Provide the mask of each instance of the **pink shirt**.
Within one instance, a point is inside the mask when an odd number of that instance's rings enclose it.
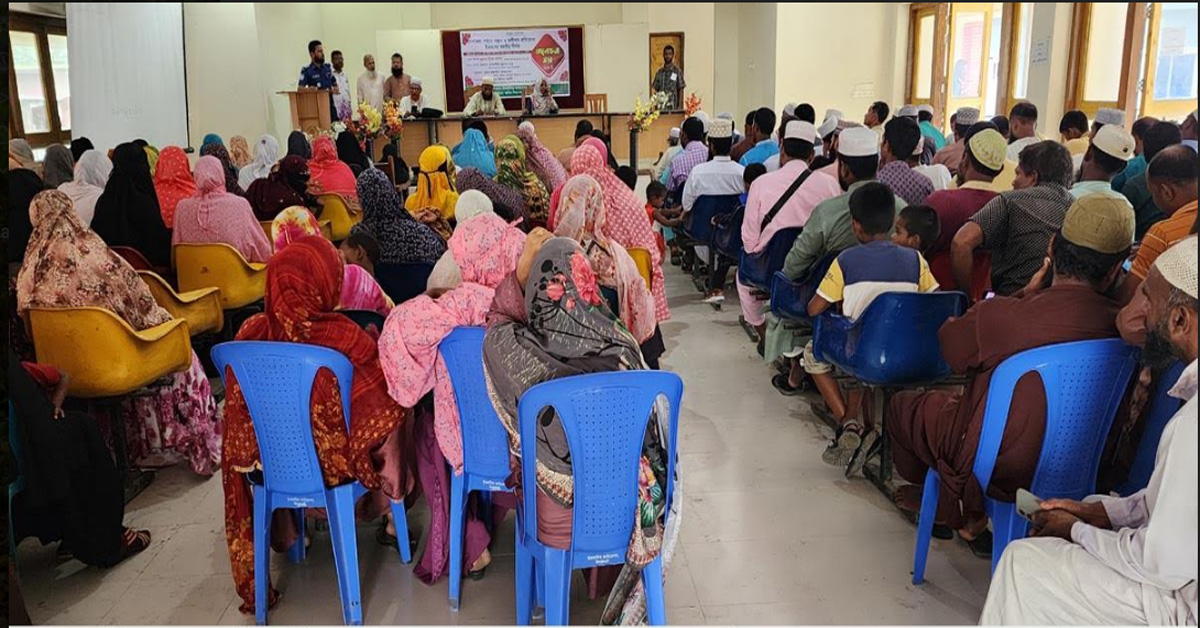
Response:
[[[840,195],[842,191],[836,179],[820,172],[813,172],[780,210],[765,230],[760,233],[760,224],[778,200],[794,182],[808,167],[803,161],[796,159],[788,162],[777,171],[760,176],[752,186],[747,200],[742,228],[743,248],[748,253],[757,253],[765,248],[774,234],[783,229],[804,226],[816,205],[827,199]]]

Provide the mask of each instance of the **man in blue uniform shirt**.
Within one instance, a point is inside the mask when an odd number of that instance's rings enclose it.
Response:
[[[331,66],[325,62],[322,43],[318,40],[311,40],[308,45],[311,63],[301,68],[298,86],[302,88],[335,89],[336,87]]]

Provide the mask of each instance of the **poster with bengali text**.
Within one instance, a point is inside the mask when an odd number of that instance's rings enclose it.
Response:
[[[480,84],[484,76],[494,77],[496,92],[503,98],[519,98],[526,89],[545,79],[555,96],[570,96],[570,52],[568,40],[568,28],[547,28],[463,31],[459,32],[464,92]]]

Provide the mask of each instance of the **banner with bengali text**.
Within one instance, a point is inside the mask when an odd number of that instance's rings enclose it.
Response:
[[[464,92],[478,85],[486,75],[494,78],[496,92],[503,98],[519,98],[525,89],[535,85],[542,79],[547,80],[554,96],[570,96],[570,53],[567,28],[541,28],[463,31],[459,32]]]

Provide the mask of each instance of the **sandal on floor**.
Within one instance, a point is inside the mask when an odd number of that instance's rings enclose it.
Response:
[[[952,540],[955,536],[955,532],[949,526],[942,524],[935,523],[932,528],[932,537],[941,540]],[[919,514],[915,512],[898,507],[900,512],[904,518],[914,525],[918,525],[918,520]]]
[[[140,553],[148,547],[151,541],[151,536],[149,530],[134,530],[131,528],[125,528],[123,534],[121,550],[117,560],[108,566],[112,567],[127,559]]]
[[[398,537],[386,531],[386,521],[376,529],[375,539],[378,544],[382,546],[391,548],[398,549]],[[410,550],[415,551],[419,542],[413,538],[409,539]],[[413,535],[410,529],[410,536],[419,538],[419,534]]]
[[[990,560],[992,556],[993,542],[993,532],[986,530],[971,540],[963,539],[973,553],[977,558]]]
[[[775,374],[771,380],[771,384],[777,391],[786,396],[795,396],[807,391],[808,389],[804,380],[801,381],[800,385],[794,387],[790,385],[789,379],[787,374]]]

